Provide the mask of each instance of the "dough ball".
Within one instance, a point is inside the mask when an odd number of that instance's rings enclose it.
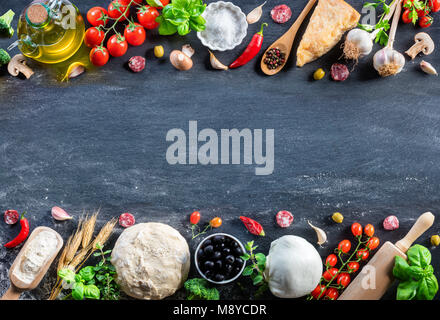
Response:
[[[177,230],[167,225],[159,223],[141,223],[125,229],[118,239],[113,250],[111,262],[115,266],[117,274],[117,282],[123,291],[128,295],[138,299],[153,300],[159,300],[174,294],[180,288],[187,279],[190,266],[190,254],[188,245],[186,241]]]

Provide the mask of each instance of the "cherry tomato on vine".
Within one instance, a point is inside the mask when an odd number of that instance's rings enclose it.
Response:
[[[128,44],[124,37],[118,34],[115,34],[110,37],[107,43],[107,48],[111,56],[115,57],[119,57],[124,56],[128,49]]]
[[[108,8],[108,14],[112,19],[116,19],[120,18],[119,21],[125,21],[127,18],[128,13],[127,12],[128,7],[120,3],[119,0],[113,0],[110,4]]]
[[[364,229],[364,234],[368,236],[368,237],[372,237],[374,234],[375,230],[373,225],[369,224],[367,224]]]
[[[100,26],[105,26],[107,22],[108,18],[108,13],[106,9],[102,7],[97,6],[90,9],[87,13],[87,19],[90,24],[95,27]]]
[[[363,260],[364,260],[368,259],[369,255],[369,251],[365,249],[361,249],[363,250],[359,250],[356,254],[357,258]]]
[[[354,273],[358,271],[360,266],[358,262],[354,261],[350,262],[347,265],[348,268],[351,273]]]
[[[334,254],[330,254],[326,259],[326,266],[334,267],[337,264],[338,260],[337,256]]]
[[[369,239],[367,243],[367,247],[371,250],[374,250],[379,246],[380,242],[379,238],[375,237],[373,237]]]
[[[131,0],[118,0],[120,4],[125,5],[123,6],[128,6],[130,4]],[[141,5],[143,1],[144,0],[133,0],[133,4],[131,5]]]
[[[144,27],[137,23],[134,23],[130,22],[127,26],[124,31],[124,35],[126,40],[129,44],[133,46],[137,46],[141,45],[145,42],[146,38],[146,33]]]
[[[425,16],[421,18],[420,18],[419,22],[419,26],[422,28],[426,28],[432,25],[433,21],[433,18],[429,16]]]
[[[328,270],[327,270],[323,273],[323,277],[326,281],[330,281],[338,272],[339,270],[336,268],[332,268]]]
[[[426,16],[430,13],[430,9],[428,5],[427,7],[426,7],[422,9],[416,10],[417,12],[418,17],[422,17]]]
[[[403,2],[403,6],[404,8],[408,8],[412,6],[412,0],[404,0]]]
[[[105,34],[103,30],[99,30],[99,29],[95,27],[90,27],[92,28],[87,29],[84,37],[84,41],[87,46],[91,48],[93,48],[101,45],[105,37]]]
[[[99,46],[100,47],[93,48],[90,53],[90,61],[91,61],[93,65],[100,67],[105,65],[109,60],[109,53],[107,49],[107,48]]]
[[[196,211],[194,211],[190,216],[190,223],[194,225],[196,225],[200,222],[201,216],[200,212]]]
[[[343,286],[344,288],[347,287],[351,280],[351,278],[349,274],[347,273],[340,273],[337,278],[337,284]]]
[[[440,0],[429,0],[429,6],[431,10],[431,12],[435,12],[433,13],[440,11]]]
[[[348,240],[345,240],[341,241],[338,245],[338,250],[344,253],[348,253],[350,251],[351,247],[351,242]]]
[[[213,218],[210,222],[210,226],[214,228],[219,228],[222,224],[222,219],[220,217],[217,217]]]
[[[157,28],[160,24],[156,22],[156,18],[160,15],[159,11],[155,8],[147,5],[148,6],[143,6],[138,9],[137,16],[139,23],[144,27],[149,30]]]
[[[338,290],[334,288],[328,288],[325,294],[325,297],[326,299],[335,300],[338,298],[339,294]]]
[[[362,228],[361,224],[360,224],[356,222],[357,223],[353,223],[351,227],[352,234],[357,237],[357,236],[361,236],[362,234]]]
[[[317,300],[324,297],[325,295],[326,289],[325,285],[319,284],[311,293],[311,294],[315,300],[316,298]]]
[[[402,21],[406,24],[412,23],[411,12],[411,10],[409,9],[405,9],[402,15]]]

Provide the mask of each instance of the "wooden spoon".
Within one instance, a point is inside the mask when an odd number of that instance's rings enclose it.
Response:
[[[2,296],[0,300],[18,300],[22,292],[32,290],[36,288],[39,284],[44,276],[47,272],[50,266],[56,257],[63,245],[63,240],[61,236],[55,231],[47,227],[38,227],[31,234],[16,258],[10,269],[9,274],[11,284],[6,293]],[[45,264],[41,267],[39,272],[36,276],[34,280],[29,284],[22,281],[15,276],[14,271],[19,267],[22,260],[22,256],[26,251],[29,245],[39,233],[43,231],[48,231],[54,233],[58,239],[58,243],[57,247],[52,256],[47,259]]]
[[[271,45],[268,48],[264,54],[261,61],[261,68],[263,72],[267,75],[274,75],[283,69],[290,55],[293,43],[295,39],[297,33],[304,20],[310,11],[313,7],[317,0],[310,0],[297,19],[287,32],[283,35]],[[275,69],[269,69],[264,62],[267,52],[271,49],[276,47],[279,48],[285,55],[285,63],[277,68]]]

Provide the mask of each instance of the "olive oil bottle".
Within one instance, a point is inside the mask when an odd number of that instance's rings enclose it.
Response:
[[[84,20],[77,7],[67,0],[34,0],[23,11],[18,24],[18,47],[24,55],[39,62],[47,64],[55,64],[66,61],[76,54],[82,45],[85,32],[85,25]]]

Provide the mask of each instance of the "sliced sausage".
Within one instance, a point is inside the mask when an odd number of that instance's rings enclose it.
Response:
[[[277,23],[282,24],[290,20],[292,13],[291,8],[284,4],[274,7],[271,11],[271,16],[273,20]]]

